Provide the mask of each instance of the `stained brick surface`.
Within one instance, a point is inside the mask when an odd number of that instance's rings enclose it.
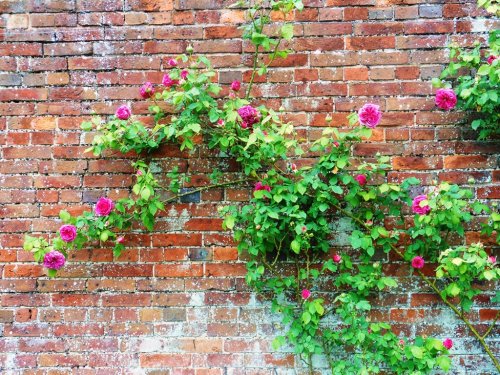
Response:
[[[301,362],[286,352],[273,353],[269,343],[277,332],[276,319],[265,304],[244,286],[244,259],[239,259],[230,234],[222,231],[216,209],[221,203],[246,201],[248,190],[231,188],[201,194],[168,206],[153,233],[127,234],[127,251],[113,263],[111,249],[99,248],[76,252],[58,280],[46,279],[43,268],[21,249],[24,233],[53,233],[58,229],[57,214],[64,207],[75,215],[87,209],[103,194],[115,198],[127,196],[131,180],[128,156],[97,159],[84,152],[92,136],[79,132],[79,124],[93,113],[111,115],[117,106],[129,102],[135,114],[146,114],[147,106],[141,102],[138,89],[144,80],[160,83],[168,59],[192,44],[196,52],[209,54],[223,84],[235,79],[249,80],[250,46],[240,38],[244,12],[227,7],[233,0],[0,0],[0,232],[0,373],[5,374],[193,374],[197,375],[303,373]],[[266,80],[258,79],[253,93],[277,110],[282,104],[303,138],[313,140],[319,136],[328,112],[332,112],[335,126],[346,125],[345,116],[368,100],[379,104],[386,113],[371,142],[357,146],[355,153],[368,157],[378,152],[391,155],[391,182],[415,175],[426,185],[437,179],[466,184],[470,176],[477,180],[475,190],[479,199],[500,199],[499,142],[477,142],[467,128],[458,127],[462,114],[435,111],[430,80],[438,74],[447,60],[446,45],[454,41],[466,47],[500,24],[476,10],[472,1],[320,0],[305,0],[306,10],[295,15],[294,52],[285,61],[276,61]],[[494,374],[490,362],[467,332],[438,301],[419,286],[406,267],[387,266],[388,272],[401,277],[401,289],[375,302],[374,318],[389,320],[402,335],[429,334],[454,338],[454,374]],[[206,183],[205,173],[216,165],[232,173],[238,166],[221,163],[203,147],[191,156],[166,146],[155,155],[158,170],[167,171],[176,165],[193,175],[192,187]],[[495,310],[480,303],[471,313],[472,321],[485,325],[495,314]],[[496,353],[500,353],[499,331],[496,327],[491,344]],[[479,240],[473,229],[466,234],[469,242]]]

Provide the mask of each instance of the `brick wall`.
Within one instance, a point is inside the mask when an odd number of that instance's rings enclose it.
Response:
[[[0,86],[0,293],[0,369],[2,374],[115,374],[295,374],[301,362],[286,352],[273,353],[269,344],[277,330],[267,306],[247,289],[242,277],[246,271],[227,232],[222,232],[216,209],[221,202],[247,200],[248,190],[204,191],[200,202],[169,205],[153,234],[141,232],[127,235],[127,251],[114,262],[110,248],[76,252],[60,277],[50,281],[21,247],[25,232],[55,232],[59,225],[56,217],[62,207],[78,214],[105,193],[114,198],[125,196],[131,183],[129,160],[121,156],[98,159],[83,153],[92,136],[79,132],[79,124],[92,113],[111,114],[119,104],[130,103],[134,113],[146,113],[147,105],[139,99],[138,89],[144,80],[160,83],[168,57],[183,52],[190,42],[197,53],[208,53],[219,72],[220,83],[249,79],[248,45],[239,40],[243,11],[225,8],[231,0],[0,0]],[[457,126],[460,114],[435,111],[430,80],[438,75],[447,59],[446,45],[452,42],[468,45],[500,22],[485,19],[468,0],[306,0],[306,9],[295,17],[294,53],[270,71],[267,78],[256,85],[254,93],[276,108],[282,105],[303,136],[313,140],[326,124],[325,116],[333,111],[334,125],[345,125],[347,113],[369,100],[380,104],[385,112],[382,125],[376,129],[372,142],[360,145],[355,152],[367,156],[377,152],[392,155],[391,181],[415,175],[425,183],[440,179],[465,184],[470,177],[476,178],[475,192],[480,199],[500,199],[499,143],[478,143],[470,133]],[[406,335],[421,333],[455,338],[455,374],[495,373],[490,362],[467,332],[433,296],[418,290],[418,281],[399,271],[404,286],[375,310],[378,316],[387,319]],[[193,175],[193,185],[204,184],[204,174],[220,163],[202,148],[192,156],[177,152],[170,146],[156,154],[158,170],[168,170],[176,164]],[[471,314],[475,323],[484,324],[495,314],[480,304]],[[493,347],[499,354],[500,338],[496,332]],[[467,233],[469,243],[479,238],[475,232]],[[228,173],[235,171],[235,165],[224,165]]]

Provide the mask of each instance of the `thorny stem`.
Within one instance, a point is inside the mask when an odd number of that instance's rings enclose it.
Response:
[[[444,297],[438,287],[424,273],[417,269],[419,275],[431,288],[441,299],[455,314],[460,319],[464,322],[480,343],[493,362],[497,370],[500,372],[500,363],[491,350],[485,340],[486,336],[490,333],[499,317],[500,313],[499,311],[492,324],[487,331],[482,337],[472,324],[459,309]],[[370,229],[367,225],[348,211],[343,209],[338,205],[332,205],[345,215],[349,217],[366,229]],[[391,248],[404,260],[404,256],[400,250],[392,244],[390,244]]]
[[[249,178],[244,178],[238,180],[227,182],[209,185],[205,186],[192,190],[189,191],[185,193],[178,194],[165,200],[164,203],[168,203],[176,200],[182,197],[190,195],[194,193],[203,191],[215,188],[222,187],[239,184],[240,183],[253,181]],[[169,190],[167,188],[161,187],[161,189],[165,190]]]
[[[308,359],[308,366],[309,374],[314,374],[313,367],[312,358],[312,354],[309,354]]]
[[[496,323],[500,317],[500,310],[498,310],[496,315],[491,324],[487,330],[483,335],[482,338],[484,339],[489,335],[491,331],[494,327]]]
[[[253,85],[255,77],[257,71],[258,57],[259,52],[258,51],[258,47],[257,45],[253,56],[253,64],[252,73],[247,90],[245,97],[245,99],[249,100],[251,89]]]

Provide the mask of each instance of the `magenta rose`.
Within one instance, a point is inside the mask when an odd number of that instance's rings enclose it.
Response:
[[[231,90],[235,91],[239,91],[241,87],[241,83],[238,81],[236,80],[232,82],[231,86]]]
[[[342,259],[340,255],[338,254],[334,254],[332,259],[334,259],[332,260],[336,263],[340,263]]]
[[[411,264],[413,268],[417,269],[421,269],[423,268],[425,263],[424,259],[420,256],[415,256],[412,260]]]
[[[427,195],[418,195],[413,199],[412,206],[412,211],[416,214],[423,215],[427,215],[431,210],[429,206],[427,205],[422,206],[421,203],[422,202],[427,200]]]
[[[366,185],[367,181],[367,179],[365,175],[361,174],[360,174],[356,176],[355,175],[355,180],[362,186]]]
[[[130,118],[131,114],[131,110],[130,109],[127,105],[123,105],[119,107],[116,112],[116,117],[122,120],[126,120]]]
[[[435,102],[438,108],[445,110],[450,110],[454,108],[456,106],[457,102],[457,97],[455,93],[452,89],[438,89],[436,93]]]
[[[307,299],[311,296],[311,292],[307,289],[303,289],[301,293],[302,297],[305,301]]]
[[[376,127],[380,123],[382,115],[381,111],[379,106],[371,103],[367,103],[363,107],[359,109],[358,114],[360,124],[372,129]]]
[[[178,84],[179,83],[178,80],[172,80],[169,74],[165,74],[163,78],[162,83],[165,87],[171,87]]]
[[[172,67],[176,67],[178,64],[177,60],[172,58],[168,60],[168,65]]]
[[[187,70],[182,70],[180,74],[181,78],[185,80],[187,77],[189,73]]]
[[[124,236],[119,236],[116,240],[117,243],[122,244],[125,240]]]
[[[66,261],[65,257],[61,252],[54,250],[51,251],[47,253],[46,253],[43,260],[43,264],[45,268],[57,270],[63,267]]]
[[[488,258],[488,262],[492,264],[495,264],[497,260],[498,259],[494,256],[489,256]]]
[[[268,185],[261,184],[263,183],[261,182],[260,181],[255,184],[254,191],[265,190],[269,192],[271,191],[271,187]]]
[[[494,61],[500,57],[494,55],[490,55],[487,60],[487,62],[489,65],[493,64]]]
[[[94,213],[95,211],[96,216],[107,216],[110,214],[114,207],[114,202],[110,199],[103,197],[101,197],[97,202],[95,208]]]
[[[242,120],[242,122],[241,127],[245,129],[250,127],[250,128],[255,124],[259,122],[260,118],[260,114],[256,109],[249,105],[247,105],[238,109],[238,113]]]
[[[453,346],[453,341],[449,338],[448,338],[443,341],[443,345],[446,349],[450,350]]]
[[[61,239],[65,242],[73,242],[77,235],[77,228],[73,225],[64,225],[62,226],[61,226],[59,231],[60,233]]]
[[[154,95],[154,87],[152,83],[150,82],[145,82],[141,88],[140,89],[140,93],[141,97],[145,99],[149,98]]]

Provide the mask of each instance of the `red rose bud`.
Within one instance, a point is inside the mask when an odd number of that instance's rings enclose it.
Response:
[[[360,174],[356,176],[355,179],[358,183],[362,186],[366,185],[367,181],[367,179],[365,175],[361,174]]]
[[[236,80],[232,82],[231,86],[231,90],[235,91],[239,91],[241,87],[241,83],[238,81]]]
[[[305,300],[309,298],[311,296],[311,292],[307,289],[303,289],[301,294],[303,299]]]

